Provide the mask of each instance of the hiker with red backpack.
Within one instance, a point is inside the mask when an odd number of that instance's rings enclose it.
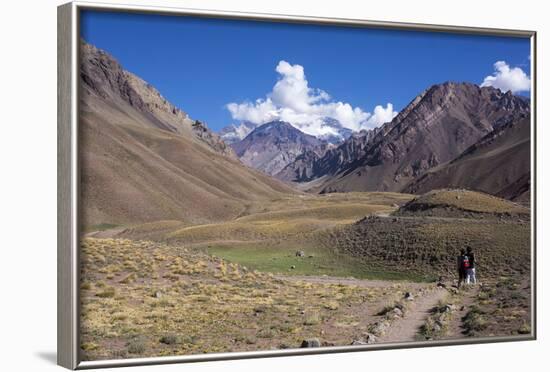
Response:
[[[476,284],[477,282],[475,272],[475,257],[471,247],[469,246],[468,245],[466,254],[468,257],[469,266],[466,271],[466,284]]]
[[[470,266],[469,262],[469,258],[464,249],[461,249],[460,254],[457,258],[458,279],[458,283],[457,288],[460,288],[461,284],[465,282],[466,281],[466,277],[467,271],[468,270]]]

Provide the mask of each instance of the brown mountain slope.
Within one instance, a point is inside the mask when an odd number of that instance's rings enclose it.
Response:
[[[243,212],[252,201],[270,200],[294,191],[287,186],[260,173],[243,166],[228,147],[203,125],[192,120],[184,113],[169,103],[151,86],[125,70],[108,54],[84,43],[81,50],[80,142],[82,220],[84,228],[103,223],[122,224],[160,220],[176,219],[194,223],[216,221],[232,218]]]
[[[354,147],[361,150],[356,158],[352,157],[342,163],[346,142],[317,162],[327,164],[321,169],[328,169],[329,173],[316,173],[314,178],[326,177],[320,185],[310,191],[317,192],[352,191],[401,191],[406,185],[429,169],[452,160],[484,136],[500,126],[527,116],[529,112],[529,103],[523,99],[490,87],[481,88],[474,84],[450,82],[433,86],[417,97],[389,123],[382,126],[372,138],[365,137],[366,144]],[[338,164],[336,168],[330,168],[334,164]]]
[[[457,188],[465,188],[484,192],[514,200],[523,201],[528,200],[529,196],[530,168],[530,121],[528,117],[519,121],[509,123],[488,134],[458,157],[452,161],[430,170],[407,186],[404,191],[411,193],[424,193],[430,190],[444,187]]]

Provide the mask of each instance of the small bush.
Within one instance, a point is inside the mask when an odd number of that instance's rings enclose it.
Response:
[[[164,344],[168,345],[172,345],[180,343],[180,340],[178,336],[174,334],[169,334],[162,336],[159,341]]]
[[[103,291],[96,293],[97,298],[98,297],[105,298],[111,298],[115,296],[116,292],[114,287],[104,287]]]
[[[81,344],[81,349],[85,351],[87,351],[96,350],[98,347],[98,345],[94,343],[90,342],[85,343]]]
[[[487,320],[485,316],[485,312],[484,312],[476,306],[472,306],[471,310],[467,313],[463,319],[463,323],[466,330],[468,334],[474,333],[477,331],[481,331],[487,328],[488,324]]]
[[[132,354],[141,354],[145,352],[147,347],[145,340],[142,338],[137,338],[128,342],[127,347],[127,351]]]
[[[271,338],[275,337],[275,332],[274,330],[270,328],[271,329],[264,329],[259,331],[257,335],[257,337],[262,338]]]
[[[132,273],[130,274],[121,280],[120,279],[120,283],[126,284],[134,282],[136,278],[136,274],[134,273]]]
[[[315,325],[320,323],[320,317],[318,313],[311,313],[307,315],[304,320],[304,325]]]
[[[518,330],[518,333],[521,334],[530,334],[531,332],[531,327],[528,323],[524,323]]]
[[[331,301],[325,304],[324,303],[324,308],[330,310],[337,310],[339,307],[339,303],[335,301]]]

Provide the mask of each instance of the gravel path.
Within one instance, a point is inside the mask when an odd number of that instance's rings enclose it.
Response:
[[[384,335],[378,338],[378,343],[402,342],[415,341],[420,328],[425,322],[429,315],[431,310],[448,294],[447,290],[443,289],[437,288],[420,297],[416,297],[404,317],[394,321]]]
[[[325,276],[311,276],[307,275],[297,276],[276,275],[277,279],[296,281],[301,281],[313,283],[328,284],[334,284],[353,285],[368,288],[376,288],[391,287],[399,285],[407,286],[408,288],[415,289],[427,288],[431,285],[428,283],[420,283],[404,281],[382,280],[359,279],[353,278],[345,278]]]

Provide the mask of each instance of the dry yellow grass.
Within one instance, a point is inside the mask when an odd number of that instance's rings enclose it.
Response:
[[[488,194],[466,190],[434,190],[416,198],[411,204],[422,204],[428,206],[450,206],[461,210],[482,213],[502,213],[523,214],[527,215],[530,213],[529,209],[523,206],[504,199],[499,198]]]
[[[334,194],[318,196],[302,195],[275,200],[270,203],[258,205],[251,206],[247,214],[229,222],[182,227],[164,235],[169,240],[190,243],[196,243],[212,241],[239,241],[285,239],[292,237],[301,240],[310,233],[321,230],[326,230],[335,226],[352,223],[365,216],[376,213],[390,213],[396,209],[395,202],[403,203],[411,199],[410,195],[387,193],[352,193],[348,194]]]
[[[319,337],[333,344],[348,345],[361,327],[343,327],[340,325],[361,322],[354,309],[376,303],[402,290],[398,287],[384,288],[363,288],[352,285],[312,283],[277,279],[271,274],[254,271],[221,259],[179,247],[150,242],[115,239],[84,239],[82,243],[81,349],[85,360],[94,359],[191,354],[213,352],[260,350],[290,346],[297,347],[304,338]]]

